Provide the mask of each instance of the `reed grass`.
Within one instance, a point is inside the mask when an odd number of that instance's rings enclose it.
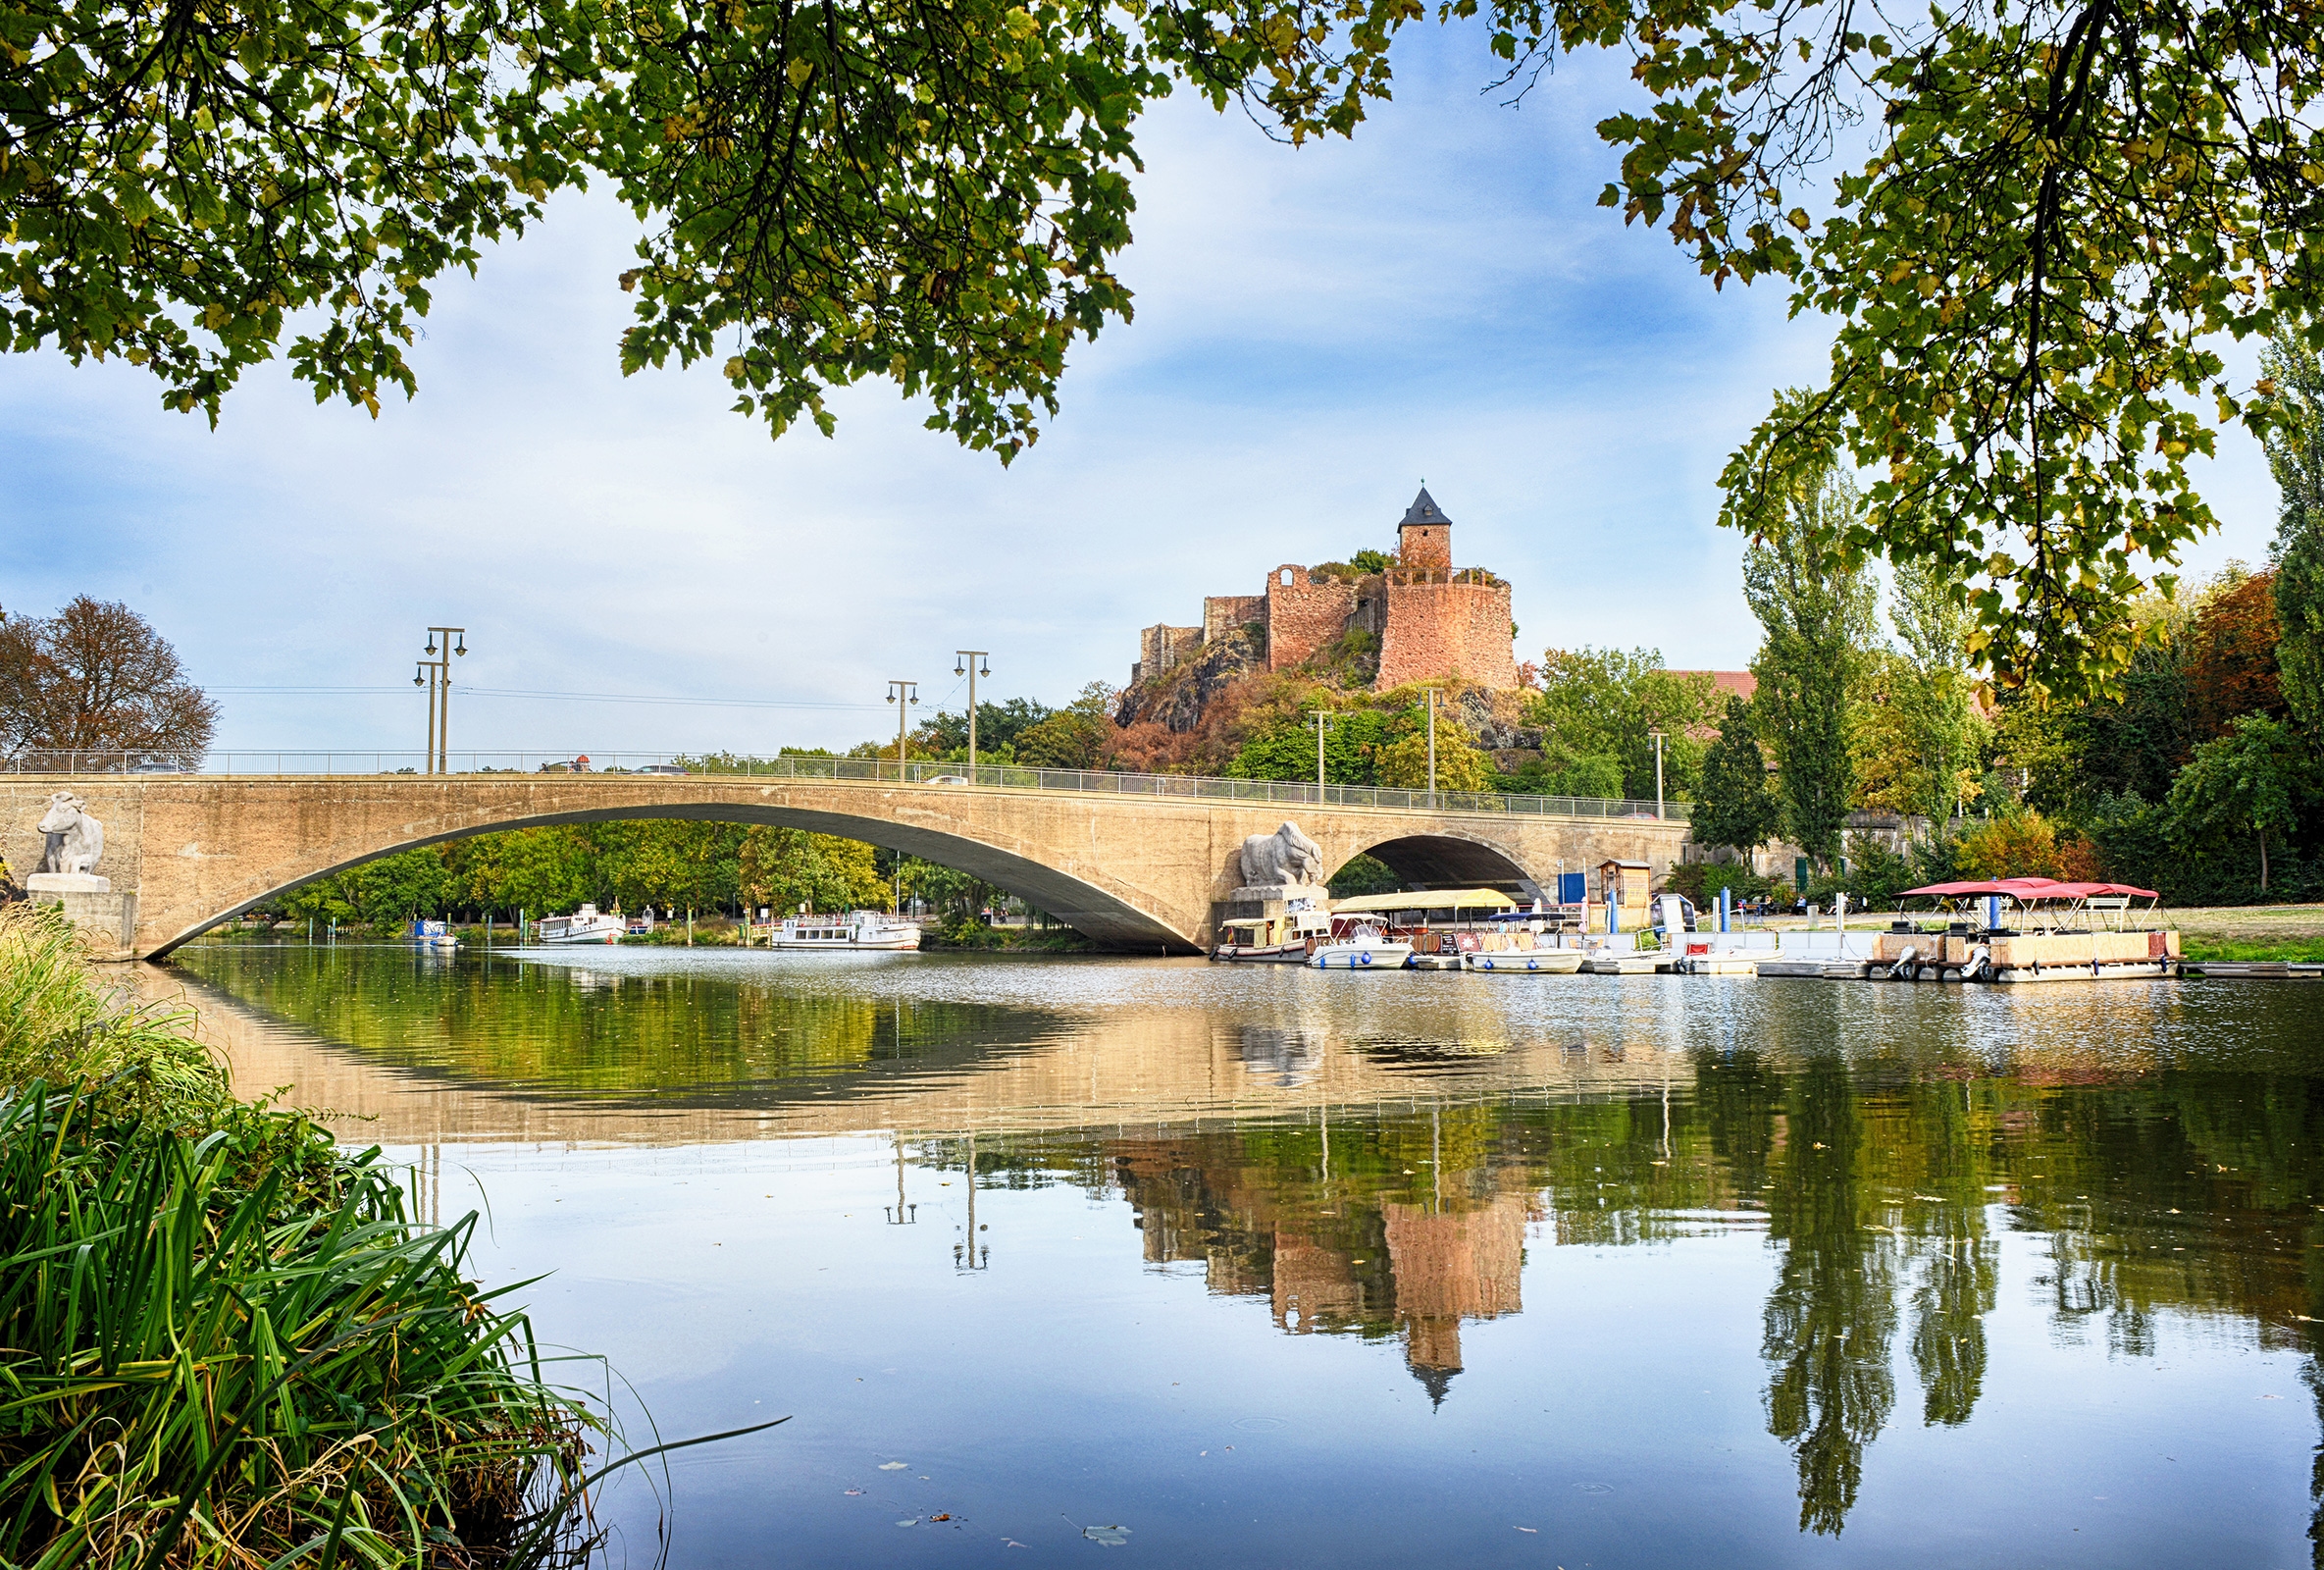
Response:
[[[187,1015],[132,1009],[92,980],[62,921],[19,907],[0,910],[0,1563],[34,1570],[226,1570],[349,1565],[415,1570],[532,1565],[575,1548],[582,1461],[600,1420],[545,1379],[527,1319],[468,1278],[474,1216],[443,1229],[416,1226],[377,1150],[350,1157],[301,1115],[232,1099],[224,1073],[186,1033]]]

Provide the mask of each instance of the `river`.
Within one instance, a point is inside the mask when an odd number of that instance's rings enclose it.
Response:
[[[610,1563],[682,1567],[1073,1562],[1107,1550],[1178,1566],[2309,1565],[2324,1280],[2324,986],[2172,982],[1973,988],[1722,978],[1344,975],[1191,962],[762,954],[680,949],[423,954],[385,946],[191,945],[141,986],[190,997],[247,1095],[272,1088],[412,1167],[427,1216],[479,1214],[477,1263],[491,1282],[542,1277],[520,1293],[566,1380],[608,1395],[635,1444],[789,1416],[789,1423],[622,1478],[603,1500]]]

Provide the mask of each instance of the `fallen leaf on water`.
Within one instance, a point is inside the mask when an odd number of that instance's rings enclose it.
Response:
[[[1093,1526],[1082,1529],[1082,1535],[1088,1540],[1106,1546],[1125,1546],[1131,1529],[1116,1525],[1107,1526]]]
[[[894,1461],[887,1463],[881,1463],[879,1470],[905,1470],[909,1463],[902,1461]]]
[[[1006,1547],[1024,1548],[1028,1546],[1011,1539],[1003,1539]]]
[[[848,1495],[860,1495],[866,1491],[856,1488],[851,1488],[843,1492]]]
[[[1522,1526],[1518,1526],[1514,1529],[1524,1533],[1537,1535],[1537,1529]]]
[[[895,1521],[895,1525],[900,1528],[908,1528],[917,1524],[917,1518]]]
[[[955,1518],[949,1513],[941,1513],[928,1518],[932,1522],[949,1522]]]

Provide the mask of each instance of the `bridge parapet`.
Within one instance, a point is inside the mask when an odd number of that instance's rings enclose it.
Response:
[[[452,752],[450,776],[561,775],[730,778],[904,785],[941,785],[1239,803],[1578,818],[1659,818],[1683,824],[1691,811],[1687,803],[1340,785],[1290,781],[978,764],[972,773],[964,763],[814,757],[730,759],[667,753],[585,755],[510,752]],[[0,772],[16,774],[243,777],[367,776],[440,777],[421,751],[236,751],[212,753],[196,761],[157,752],[31,752],[0,761]]]

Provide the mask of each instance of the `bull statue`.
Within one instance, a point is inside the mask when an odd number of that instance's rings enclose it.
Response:
[[[1244,886],[1256,887],[1321,884],[1324,874],[1322,850],[1292,822],[1286,821],[1272,834],[1248,836],[1240,852],[1240,868]]]
[[[67,790],[53,793],[49,806],[36,827],[45,839],[45,853],[36,872],[72,875],[92,875],[103,852],[103,831],[101,823],[85,811],[83,802]]]

